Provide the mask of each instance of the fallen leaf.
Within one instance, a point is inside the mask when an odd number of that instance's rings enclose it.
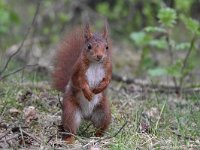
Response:
[[[23,102],[27,101],[32,95],[32,92],[28,91],[26,91],[25,94],[20,95],[19,98],[20,101]]]
[[[34,106],[29,106],[28,108],[24,108],[23,112],[24,114],[25,121],[26,123],[30,123],[32,120],[36,120],[38,117],[37,111],[36,110]]]
[[[19,110],[15,108],[11,108],[10,110],[9,108],[9,114],[10,112],[11,116],[15,117],[20,114],[20,110]]]
[[[139,131],[142,133],[150,133],[150,125],[149,124],[145,122],[141,122],[139,127]]]
[[[152,118],[159,119],[160,117],[160,113],[158,109],[159,108],[153,107],[151,108],[149,109],[151,110],[148,110],[145,112],[148,117],[148,118]]]

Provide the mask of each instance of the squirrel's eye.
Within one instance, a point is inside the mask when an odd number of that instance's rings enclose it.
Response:
[[[106,50],[108,50],[108,46],[106,46]]]
[[[87,47],[89,50],[92,49],[92,47],[89,43]]]

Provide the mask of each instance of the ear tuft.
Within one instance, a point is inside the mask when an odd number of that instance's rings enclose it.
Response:
[[[109,35],[108,30],[108,24],[106,20],[104,23],[104,25],[102,37],[106,39],[108,38],[108,33]]]
[[[92,36],[92,33],[90,29],[89,23],[86,23],[84,29],[84,37],[87,42]]]

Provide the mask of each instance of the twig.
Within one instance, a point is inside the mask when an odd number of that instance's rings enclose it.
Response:
[[[175,64],[174,63],[174,55],[172,50],[172,46],[169,39],[169,33],[166,33],[166,38],[168,45],[169,54],[171,65]],[[172,79],[174,83],[174,85],[177,89],[178,91],[177,84],[177,80],[175,76],[173,76]]]
[[[25,142],[23,133],[21,127],[19,125],[19,130],[20,132],[23,145],[24,146],[25,146]]]
[[[103,138],[99,138],[95,141],[94,142],[94,143],[98,143],[104,140],[107,140],[117,136],[127,124],[128,122],[127,120],[120,128],[118,131],[111,136],[108,136]],[[89,143],[88,143],[82,147],[85,149],[89,144],[90,146],[90,143]]]
[[[3,134],[1,135],[0,136],[0,140],[9,134],[11,130],[7,131]]]
[[[181,73],[182,75],[180,79],[180,90],[182,90],[183,81],[185,76],[184,73],[185,68],[187,67],[188,60],[191,53],[194,47],[194,44],[196,39],[196,35],[194,35],[190,43],[190,46],[188,51],[184,59],[182,68],[181,69]]]
[[[51,135],[47,141],[46,144],[47,144],[53,139],[54,135]]]
[[[30,137],[34,140],[39,143],[43,143],[42,142],[41,140],[37,138],[25,131],[21,129],[23,134]]]
[[[84,130],[80,133],[81,135],[85,133],[92,124],[91,122]]]
[[[27,67],[33,67],[38,65],[36,64],[34,65],[26,65],[15,70],[5,75],[1,76],[0,77],[0,81],[10,76],[11,75],[12,75],[19,72],[23,70]]]
[[[128,122],[127,120],[115,134],[111,136],[106,138],[107,139],[109,139],[117,136],[127,124]]]
[[[73,134],[69,132],[65,132],[67,131],[63,132],[58,132],[62,135],[70,135],[76,138],[80,143],[84,143],[85,142],[83,138],[77,135]]]
[[[0,70],[0,75],[2,75],[5,71],[7,68],[9,63],[14,56],[18,53],[19,53],[24,44],[25,41],[29,34],[31,30],[34,26],[37,16],[38,15],[41,2],[42,1],[38,1],[36,8],[36,9],[32,22],[27,31],[20,45],[16,51],[11,55],[9,57],[5,64],[5,65],[1,71]]]
[[[168,93],[177,93],[177,88],[180,89],[180,87],[176,87],[171,85],[157,84],[150,83],[146,81],[141,81],[136,79],[130,78],[125,78],[116,74],[113,74],[112,77],[112,79],[116,81],[121,82],[128,84],[134,84],[140,86],[146,90],[144,91],[151,92]],[[200,87],[198,86],[188,86],[183,88],[182,88],[181,92],[188,94],[200,92]],[[136,91],[139,92],[144,92],[142,91]]]
[[[196,140],[191,137],[186,136],[182,136],[182,135],[174,131],[171,132],[180,138],[182,138],[188,140],[194,141]]]
[[[153,84],[143,81],[142,82],[136,79],[130,78],[126,78],[116,74],[112,74],[112,79],[119,82],[123,82],[127,84],[133,84],[138,85],[142,87],[146,87],[147,89],[147,87],[154,88],[159,88],[163,89],[164,88],[168,88],[166,89],[172,88],[174,89],[175,87],[171,85],[165,85]]]
[[[59,92],[58,94],[57,97],[58,95],[58,99],[60,106],[60,108],[63,109],[63,103],[61,102]]]
[[[7,142],[11,140],[19,137],[19,135],[17,134],[13,136],[4,140],[0,140],[0,142],[2,142],[6,141]]]
[[[10,133],[12,130],[12,132],[16,132],[19,131],[19,127],[13,127],[11,128],[4,133],[5,134],[0,135],[0,139],[4,138],[4,137]],[[27,127],[22,127],[25,128]]]
[[[108,136],[104,138],[98,140],[97,142],[101,142],[99,141],[110,139],[115,137],[121,132],[123,128],[127,125],[128,121],[126,121],[120,128],[119,130],[112,135],[110,136]]]

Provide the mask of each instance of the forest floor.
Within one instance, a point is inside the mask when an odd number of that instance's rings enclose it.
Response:
[[[103,138],[98,138],[94,137],[94,128],[87,122],[83,122],[77,134],[75,143],[71,145],[68,145],[61,140],[61,134],[59,131],[59,127],[61,119],[61,104],[62,98],[61,94],[51,89],[48,83],[16,83],[0,82],[0,148],[3,149],[88,149],[92,150],[107,149],[119,150],[142,149],[200,149],[200,95],[196,94],[178,96],[175,94],[162,94],[154,92],[150,93],[138,91],[134,91],[134,85],[125,85],[121,83],[113,82],[108,91],[112,112],[112,122],[109,129]]]

